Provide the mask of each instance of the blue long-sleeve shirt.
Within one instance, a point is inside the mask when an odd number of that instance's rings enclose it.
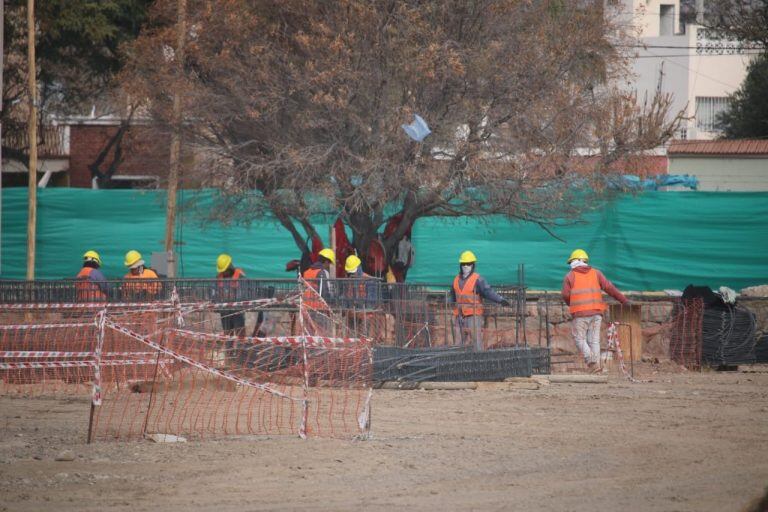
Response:
[[[342,288],[339,293],[343,302],[349,306],[358,307],[364,306],[370,308],[375,306],[379,301],[381,281],[368,275],[363,272],[360,266],[349,281],[343,280],[337,281]]]
[[[108,284],[106,279],[102,272],[98,269],[94,268],[88,276],[89,281],[96,283],[99,288],[104,294],[108,294]]]
[[[474,292],[487,300],[497,303],[501,303],[504,299],[493,290],[484,278],[483,279],[479,274],[476,282]],[[459,286],[463,287],[468,277],[474,273],[473,271],[466,279],[459,275]],[[451,287],[451,302],[455,304],[456,300],[455,291],[452,285]]]

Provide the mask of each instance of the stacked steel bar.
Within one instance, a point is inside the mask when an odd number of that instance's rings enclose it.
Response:
[[[763,364],[768,363],[768,334],[763,334],[758,340],[755,346],[755,363]]]
[[[727,365],[750,364],[755,362],[756,326],[755,314],[742,306],[725,304],[704,307],[703,324],[702,361],[712,366]]]
[[[374,349],[374,381],[409,381],[413,382],[430,381],[499,381],[509,377],[528,377],[534,374],[549,374],[549,349],[524,347],[482,351],[472,351],[461,348],[406,349],[388,346],[380,346]]]

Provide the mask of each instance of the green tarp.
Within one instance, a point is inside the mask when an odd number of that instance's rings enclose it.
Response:
[[[622,289],[641,290],[680,289],[691,283],[716,287],[724,285],[735,289],[768,282],[768,193],[648,192],[638,196],[624,196],[585,218],[585,223],[555,229],[558,241],[536,225],[509,222],[505,218],[448,220],[431,218],[418,220],[413,231],[417,262],[409,274],[409,282],[448,283],[457,269],[458,254],[466,249],[474,250],[479,259],[478,270],[492,283],[516,283],[518,263],[525,263],[527,282],[533,288],[559,289],[563,275],[568,270],[565,261],[572,248],[587,249],[593,263]],[[123,276],[122,257],[128,249],[138,249],[149,260],[150,252],[162,250],[164,235],[164,195],[163,191],[97,190],[55,188],[39,190],[36,276],[45,279],[72,277],[77,273],[83,253],[90,248],[101,252],[107,277]],[[229,252],[250,277],[292,277],[284,271],[285,262],[299,255],[289,234],[273,221],[259,220],[249,227],[206,224],[192,213],[186,213],[178,233],[181,239],[181,271],[184,277],[214,277],[215,259],[220,252]],[[25,276],[26,226],[27,211],[26,188],[4,189],[2,203],[2,279],[17,279]],[[202,192],[197,207],[203,210],[211,204],[211,192]],[[329,232],[327,226],[319,226],[321,234]]]

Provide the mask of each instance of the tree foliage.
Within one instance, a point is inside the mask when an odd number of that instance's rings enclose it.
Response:
[[[42,118],[53,113],[79,112],[85,104],[90,111],[90,104],[106,90],[115,74],[122,66],[121,46],[137,36],[146,18],[151,0],[47,0],[36,3],[36,49],[40,110]],[[4,41],[3,128],[5,134],[24,131],[27,88],[27,49],[26,0],[6,0],[4,16]]]
[[[741,42],[745,48],[757,48],[763,51],[749,65],[746,78],[738,90],[731,96],[729,109],[718,117],[718,121],[724,132],[725,138],[768,137],[768,69],[768,0],[714,0],[707,4],[703,19],[706,27],[715,31],[721,36]]]
[[[724,132],[724,137],[733,139],[744,138],[761,138],[768,137],[768,54],[762,54],[750,63],[745,80],[740,87],[730,98],[729,109],[719,116],[718,120]]]
[[[339,214],[352,229],[354,244],[363,255],[394,204],[398,206],[405,222],[382,242],[389,251],[418,217],[501,214],[550,226],[563,216],[574,216],[600,187],[598,176],[613,160],[657,145],[671,135],[675,123],[665,123],[670,98],[657,96],[639,107],[635,98],[614,86],[627,74],[626,61],[613,44],[622,36],[598,7],[576,0],[519,1],[515,0],[259,0],[189,1],[188,37],[183,76],[177,76],[174,64],[174,1],[162,0],[156,4],[152,27],[130,47],[133,59],[125,74],[132,96],[148,98],[150,111],[159,121],[170,122],[172,91],[183,92],[187,142],[209,156],[203,163],[209,184],[223,188],[225,197],[216,212],[228,219],[245,219],[268,212],[274,215],[304,249],[305,234],[314,234],[313,213]],[[412,142],[399,126],[410,121],[415,113],[425,118],[434,133],[421,143]],[[577,148],[595,148],[596,154],[589,172],[571,173]]]
[[[707,3],[703,18],[704,24],[707,28],[713,29],[721,35],[739,41],[755,43],[759,45],[764,49],[768,48],[768,0],[712,0]]]

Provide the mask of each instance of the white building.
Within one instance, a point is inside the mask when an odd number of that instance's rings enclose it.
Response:
[[[752,55],[757,54],[757,50],[737,41],[716,39],[705,29],[696,23],[692,13],[706,7],[698,0],[695,8],[683,1],[681,17],[681,0],[621,0],[619,18],[621,22],[629,24],[639,31],[641,42],[633,62],[635,76],[634,85],[638,94],[638,101],[642,102],[646,94],[650,99],[658,88],[663,92],[673,94],[673,108],[675,112],[684,111],[688,121],[684,122],[678,135],[682,139],[711,139],[719,136],[715,117],[727,107],[729,95],[739,88],[746,75],[746,68]]]
[[[668,148],[669,168],[670,174],[685,174],[695,176],[699,181],[698,191],[725,192],[761,192],[768,191],[768,140],[754,140],[743,139],[735,140],[699,141],[686,140],[673,141]]]

